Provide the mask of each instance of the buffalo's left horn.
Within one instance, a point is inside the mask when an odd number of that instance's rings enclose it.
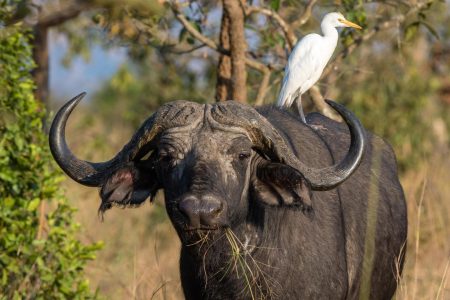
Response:
[[[348,153],[342,161],[333,166],[322,168],[317,168],[309,167],[299,160],[276,129],[261,115],[254,109],[248,106],[232,101],[228,101],[217,104],[211,108],[211,118],[220,126],[233,127],[237,130],[242,129],[248,134],[254,145],[254,147],[258,149],[272,160],[287,164],[295,168],[303,174],[310,183],[313,190],[326,190],[331,189],[343,182],[355,171],[361,161],[365,148],[366,140],[365,131],[358,119],[342,105],[326,100],[343,118],[350,129],[351,143]]]
[[[65,129],[68,118],[73,110],[85,95],[87,93],[81,93],[65,104],[57,113],[52,123],[49,136],[49,142],[52,155],[64,172],[73,179],[79,183],[88,186],[99,186],[103,183],[105,176],[120,167],[125,163],[142,158],[147,153],[154,147],[154,141],[162,131],[175,127],[183,127],[187,124],[193,124],[198,123],[203,112],[199,104],[185,101],[175,101],[164,105],[148,119],[144,122],[131,139],[117,155],[109,161],[98,163],[89,162],[76,158],[68,147],[65,138]]]

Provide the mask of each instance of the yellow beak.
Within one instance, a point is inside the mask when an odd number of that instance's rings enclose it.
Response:
[[[362,29],[362,27],[356,24],[345,19],[339,19],[338,21],[348,26],[349,27],[350,27],[358,29]]]

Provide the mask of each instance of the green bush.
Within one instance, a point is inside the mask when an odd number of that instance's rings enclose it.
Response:
[[[96,298],[89,289],[88,281],[84,278],[83,271],[86,262],[93,259],[101,244],[84,245],[75,238],[78,227],[73,221],[74,209],[69,206],[59,190],[59,185],[62,175],[53,168],[54,164],[48,148],[47,138],[42,129],[42,120],[44,116],[44,109],[33,97],[34,86],[30,72],[34,65],[31,58],[30,35],[16,28],[2,28],[2,22],[11,6],[1,4],[0,9],[0,299],[75,299]],[[46,215],[42,209],[43,203],[47,203]]]

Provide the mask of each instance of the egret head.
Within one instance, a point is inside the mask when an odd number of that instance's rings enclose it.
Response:
[[[322,24],[328,24],[334,27],[350,27],[358,29],[362,29],[362,27],[356,24],[345,19],[345,18],[341,13],[337,12],[333,12],[325,15],[322,21]]]

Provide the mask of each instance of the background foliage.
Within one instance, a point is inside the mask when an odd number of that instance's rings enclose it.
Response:
[[[46,137],[42,128],[42,120],[45,111],[41,104],[34,99],[33,94],[34,85],[29,72],[35,66],[31,58],[30,32],[12,28],[9,32],[2,31],[0,35],[0,253],[0,299],[77,299],[94,298],[83,272],[86,262],[95,258],[95,253],[101,244],[82,245],[75,236],[79,227],[73,220],[74,209],[69,205],[60,191],[61,173],[54,170],[52,159],[48,150]],[[8,6],[0,6],[0,21],[8,12]],[[44,214],[41,210],[46,202],[52,205],[52,209]]]

